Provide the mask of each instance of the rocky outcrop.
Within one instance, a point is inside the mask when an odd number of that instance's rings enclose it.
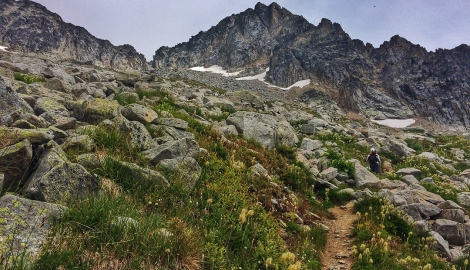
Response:
[[[106,40],[99,39],[90,34],[86,29],[69,23],[64,22],[60,16],[48,10],[43,6],[32,1],[23,1],[5,0],[0,3],[0,40],[3,45],[7,46],[13,51],[29,53],[35,53],[41,55],[50,55],[55,58],[64,59],[71,59],[82,62],[104,67],[109,67],[118,70],[138,70],[145,69],[147,64],[144,56],[140,54],[130,45],[115,46]]]
[[[255,140],[267,148],[270,149],[283,145],[292,146],[299,141],[296,134],[290,123],[285,120],[269,115],[252,112],[247,112],[239,111],[229,116],[226,120],[227,124],[235,126],[238,132],[243,134],[246,138]]]
[[[228,70],[242,70],[251,75],[255,72],[261,73],[268,68],[266,80],[278,86],[287,87],[301,80],[309,79],[316,85],[315,89],[325,93],[349,111],[360,112],[367,116],[378,119],[389,118],[407,118],[417,116],[424,117],[443,125],[470,126],[468,117],[470,110],[468,92],[470,84],[466,78],[469,72],[470,50],[469,45],[462,45],[451,50],[439,49],[433,53],[397,35],[376,48],[359,40],[351,39],[339,24],[324,19],[316,26],[293,14],[275,3],[268,6],[258,3],[255,7],[238,14],[229,16],[207,31],[202,31],[189,40],[172,48],[162,47],[157,50],[153,58],[153,66],[157,68],[185,68],[199,66],[219,65]]]

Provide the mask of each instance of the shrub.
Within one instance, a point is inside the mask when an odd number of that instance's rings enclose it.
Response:
[[[45,78],[39,76],[27,74],[18,73],[14,73],[14,79],[20,81],[21,81],[27,84],[30,84],[38,82],[45,82]]]

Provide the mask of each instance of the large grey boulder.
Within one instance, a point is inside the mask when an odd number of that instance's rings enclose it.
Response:
[[[163,125],[171,127],[178,129],[185,130],[188,128],[188,122],[184,120],[176,118],[157,118],[152,121],[153,124],[159,125]]]
[[[457,223],[459,222],[443,219],[437,219],[434,223],[433,225],[433,229],[452,245],[457,245],[461,246],[465,244],[466,234],[463,224]]]
[[[329,167],[321,172],[320,173],[321,178],[326,181],[329,181],[335,178],[338,174],[338,169],[333,167]]]
[[[193,133],[189,132],[169,126],[163,125],[157,125],[151,124],[150,126],[150,130],[152,137],[157,137],[169,136],[173,138],[174,140],[186,138],[195,139],[195,135]]]
[[[94,176],[87,172],[85,168],[81,165],[74,163],[68,161],[65,153],[57,143],[51,141],[45,145],[45,149],[39,159],[38,165],[33,173],[24,186],[22,193],[28,197],[34,199],[54,203],[63,203],[82,199],[86,196],[99,190],[99,182]]]
[[[304,138],[302,141],[300,148],[302,150],[310,151],[314,151],[320,149],[322,146],[322,142],[318,140],[313,140],[308,138]]]
[[[369,186],[373,184],[375,184],[381,181],[380,179],[367,169],[361,165],[361,164],[358,160],[354,159],[350,160],[349,161],[354,163],[355,167],[355,170],[354,179],[356,183],[356,186],[360,188]]]
[[[130,121],[137,121],[145,125],[145,124],[149,124],[153,122],[154,120],[158,118],[158,114],[153,110],[145,106],[138,104],[130,104],[121,109],[121,113],[124,117]]]
[[[443,209],[440,214],[435,217],[438,219],[443,219],[455,221],[459,223],[465,223],[465,213],[463,210],[457,209]]]
[[[21,254],[26,253],[33,259],[39,255],[41,248],[45,242],[51,225],[51,218],[59,216],[67,209],[59,205],[26,199],[10,194],[5,194],[0,199],[0,221],[0,232],[0,250],[9,252],[2,252],[5,260],[9,262],[8,256],[21,256]]]
[[[409,147],[405,144],[395,140],[389,140],[387,145],[390,151],[396,154],[401,157],[406,157],[412,154],[415,154],[416,152],[415,150]]]
[[[428,220],[432,217],[438,215],[441,211],[441,209],[437,206],[432,204],[426,203],[413,203],[411,204],[403,205],[399,207],[399,208],[412,217],[414,221],[423,220]]]
[[[444,239],[438,232],[432,231],[431,230],[430,234],[436,241],[436,250],[442,257],[451,259],[451,254],[449,244],[449,242]]]
[[[166,178],[157,171],[146,168],[141,167],[136,164],[128,162],[116,161],[114,162],[118,162],[122,167],[123,168],[129,172],[130,172],[133,177],[134,180],[138,182],[150,182],[155,183],[163,187],[165,187],[169,185],[169,184]]]
[[[7,147],[0,150],[0,172],[4,172],[4,178],[2,186],[2,190],[14,190],[20,187],[26,180],[28,176],[28,170],[31,164],[33,155],[33,151],[31,143],[27,140],[18,143]]]
[[[404,176],[408,175],[412,175],[417,179],[421,178],[421,170],[420,170],[416,168],[410,167],[408,168],[404,168],[400,169],[395,173],[398,175]]]
[[[201,168],[195,159],[191,157],[178,157],[178,158],[162,160],[159,164],[159,167],[171,170],[176,176],[169,179],[173,182],[178,181],[182,181],[186,184],[189,189],[192,189],[195,185],[201,174]]]
[[[239,133],[242,133],[248,139],[252,139],[260,143],[268,149],[272,149],[281,145],[293,146],[299,141],[295,131],[288,121],[271,115],[262,114],[254,112],[239,111],[232,114],[226,119],[227,125],[234,125]]]
[[[143,152],[144,157],[153,164],[156,165],[161,161],[167,159],[173,159],[183,157],[187,157],[196,158],[199,153],[200,149],[198,143],[194,140],[189,138],[186,138],[167,142],[158,146],[154,148],[151,148]]]
[[[82,150],[89,152],[93,151],[96,147],[96,143],[87,135],[77,135],[79,136],[74,136],[68,137],[65,141],[61,146],[63,150],[67,150],[71,149]]]
[[[396,192],[394,196],[399,196],[404,199],[407,203],[407,204],[418,203],[429,203],[437,205],[445,201],[442,197],[434,193],[423,190],[416,189],[413,189],[409,190],[401,190]]]
[[[29,129],[9,128],[0,126],[0,147],[4,147],[10,145],[18,143],[27,139],[31,144],[36,145],[47,143],[51,140],[62,139],[67,137],[66,133],[54,127],[47,128]]]
[[[34,114],[34,111],[28,103],[15,91],[4,81],[2,77],[0,77],[0,125],[8,126],[18,119],[12,118],[12,114],[20,112],[20,114],[25,113],[29,113]]]
[[[34,108],[34,112],[38,115],[40,115],[46,112],[54,112],[65,116],[69,116],[69,112],[65,106],[57,101],[56,99],[49,97],[42,97],[37,99]]]
[[[466,210],[462,207],[453,201],[451,200],[446,200],[446,201],[438,205],[439,207],[440,208],[444,210],[445,209],[457,209],[462,210],[465,214],[466,212]]]
[[[148,131],[143,124],[137,121],[130,121],[123,117],[124,116],[119,116],[112,120],[116,128],[125,136],[129,138],[129,141],[132,146],[136,147],[141,150],[147,150],[151,145],[152,137]]]
[[[114,100],[102,99],[98,99],[87,100],[80,102],[76,104],[70,104],[71,107],[73,107],[75,114],[75,118],[81,121],[93,124],[99,123],[106,119],[112,119],[119,115],[120,106],[118,102]]]
[[[458,194],[457,195],[457,202],[462,205],[468,207],[470,207],[470,192],[462,192]]]

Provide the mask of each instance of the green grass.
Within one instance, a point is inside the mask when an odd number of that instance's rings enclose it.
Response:
[[[14,74],[14,79],[20,81],[21,81],[27,84],[30,84],[38,82],[43,82],[47,81],[43,77],[29,74],[15,73]]]

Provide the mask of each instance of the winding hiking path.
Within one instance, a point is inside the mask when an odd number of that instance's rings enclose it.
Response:
[[[349,236],[356,216],[353,212],[354,203],[350,202],[348,204],[341,206],[337,206],[329,210],[333,214],[333,219],[326,221],[325,225],[329,227],[328,238],[327,244],[323,255],[322,270],[348,270],[352,268],[353,258],[351,252],[352,240]]]

